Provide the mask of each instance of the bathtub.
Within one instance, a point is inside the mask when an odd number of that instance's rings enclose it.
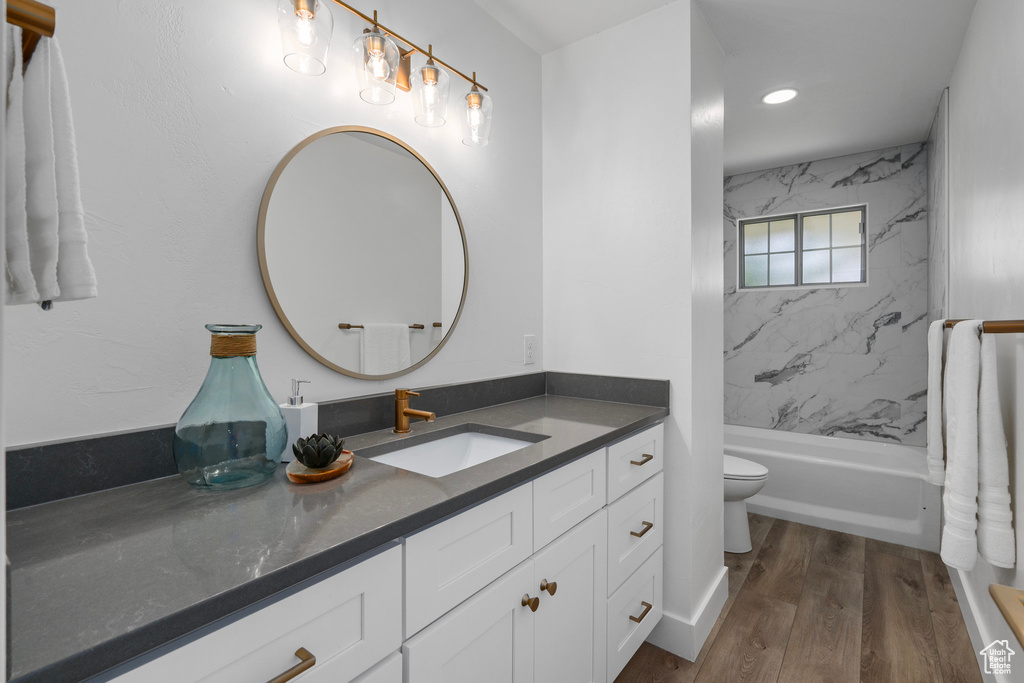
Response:
[[[762,491],[746,501],[750,512],[933,551],[939,551],[941,489],[928,483],[925,448],[869,441],[801,434],[766,429],[726,425],[724,435],[724,453],[760,463],[769,469],[768,481]]]

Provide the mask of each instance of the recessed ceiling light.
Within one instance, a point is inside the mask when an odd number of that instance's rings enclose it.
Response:
[[[791,100],[797,96],[797,91],[793,89],[783,89],[771,92],[762,97],[762,102],[769,104],[780,104]]]

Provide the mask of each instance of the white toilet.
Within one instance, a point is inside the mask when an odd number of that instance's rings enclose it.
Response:
[[[726,454],[724,460],[724,550],[730,553],[746,553],[752,549],[746,506],[746,499],[758,493],[766,483],[769,469],[757,463]]]

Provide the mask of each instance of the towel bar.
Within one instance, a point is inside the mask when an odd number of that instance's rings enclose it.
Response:
[[[27,65],[41,36],[53,37],[55,29],[55,8],[34,0],[7,0],[7,23],[23,28],[22,42],[23,64]]]
[[[982,326],[982,332],[989,334],[996,333],[1024,333],[1024,320],[996,320],[992,321],[983,321]],[[949,330],[956,324],[965,320],[961,319],[955,319],[953,320],[946,320],[944,327]]]
[[[339,323],[338,327],[343,330],[358,329],[364,329],[364,325],[359,324]],[[424,324],[410,324],[408,328],[420,330],[425,329]],[[441,322],[434,322],[431,327],[439,328],[443,326]]]

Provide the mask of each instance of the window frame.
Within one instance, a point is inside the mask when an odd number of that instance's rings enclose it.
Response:
[[[865,287],[869,285],[869,252],[868,203],[861,203],[808,211],[736,218],[737,241],[736,245],[737,291],[832,289],[858,287]],[[803,222],[806,217],[848,212],[852,210],[861,210],[863,239],[860,245],[863,281],[857,281],[818,283],[803,283]],[[794,219],[795,258],[795,284],[773,285],[769,284],[748,286],[744,285],[744,268],[745,224],[766,223]],[[830,267],[829,272],[831,278],[831,261],[834,250],[853,247],[836,247],[831,245],[831,226],[830,229],[830,246],[807,251],[829,251]],[[788,252],[771,252],[770,233],[769,227],[768,263],[767,280],[770,281],[770,257],[772,253],[790,253]]]

